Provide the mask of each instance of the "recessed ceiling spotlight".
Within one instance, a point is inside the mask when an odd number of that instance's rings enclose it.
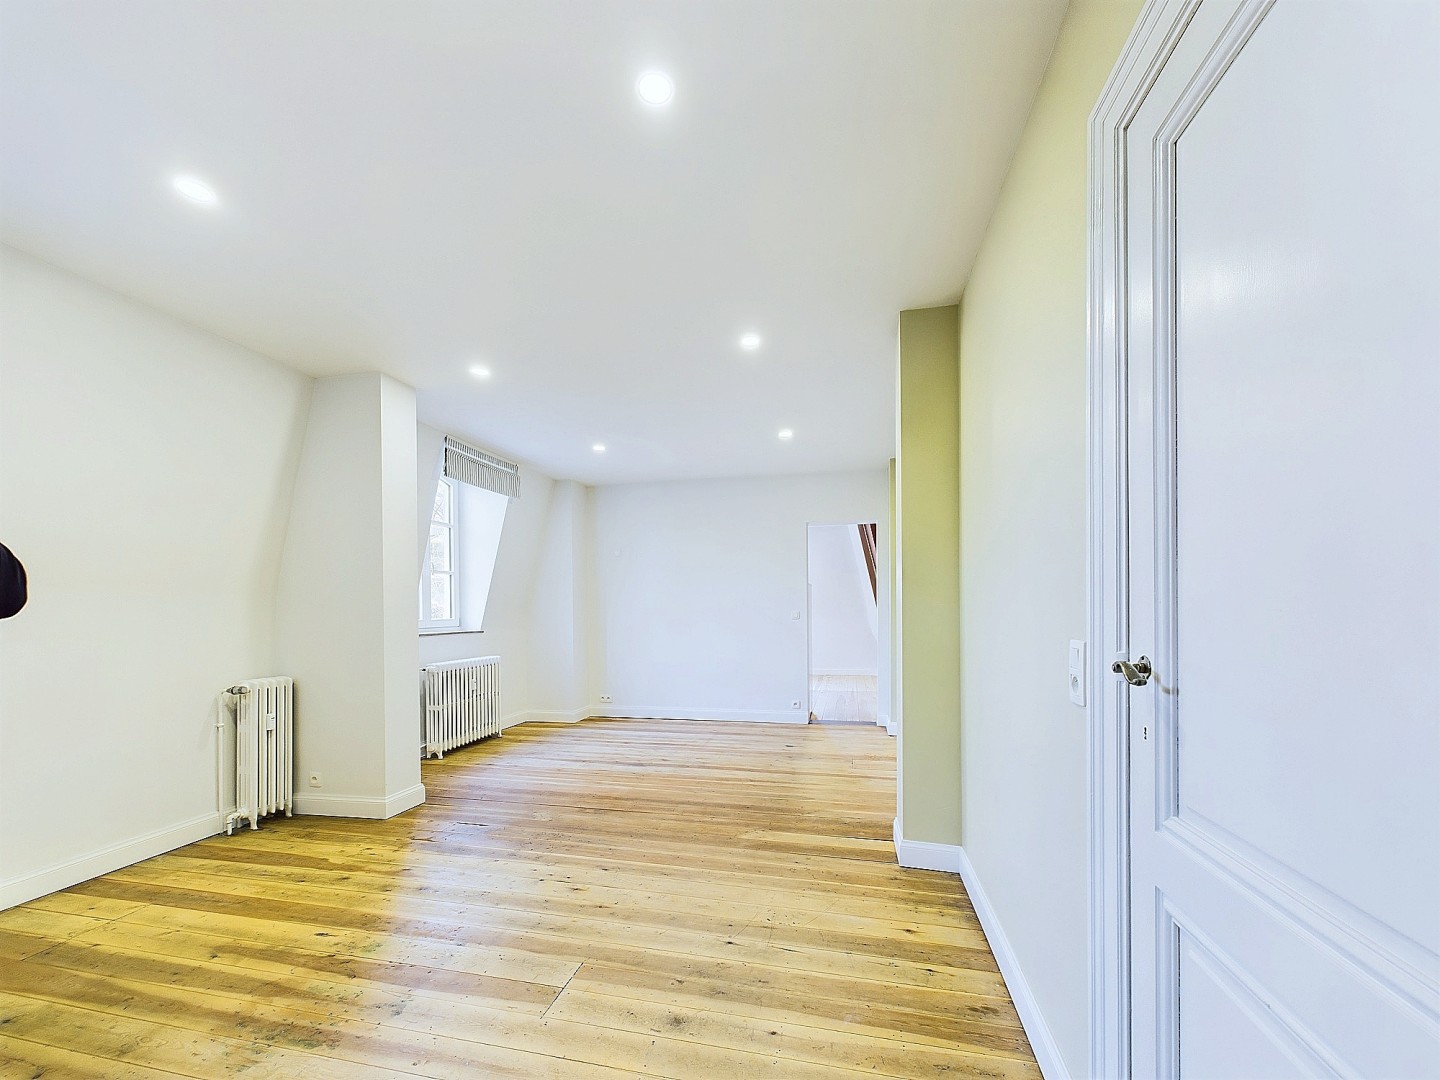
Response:
[[[603,454],[606,450],[606,446],[602,443],[596,443],[592,445],[592,451],[597,454]]]
[[[793,439],[794,433],[792,429],[786,428],[780,430],[777,437],[783,441],[789,441]]]
[[[218,196],[215,190],[210,186],[196,177],[188,175],[180,175],[173,178],[172,185],[177,193],[188,200],[201,205],[213,205],[217,203]]]
[[[476,379],[480,381],[484,381],[491,378],[491,372],[489,368],[484,365],[478,364],[470,366],[469,370],[470,374]]]
[[[654,106],[662,106],[667,104],[673,99],[675,87],[672,78],[666,73],[656,70],[649,70],[639,76],[635,85],[637,94],[644,103]]]
[[[739,342],[741,348],[746,351],[754,351],[758,349],[762,342],[762,338],[758,333],[752,332],[747,332],[740,337]]]

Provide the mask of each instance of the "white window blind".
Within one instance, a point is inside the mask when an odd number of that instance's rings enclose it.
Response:
[[[518,464],[496,457],[446,435],[444,451],[444,475],[449,478],[510,497],[520,497]]]

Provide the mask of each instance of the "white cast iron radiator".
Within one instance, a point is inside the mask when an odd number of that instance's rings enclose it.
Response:
[[[236,725],[236,810],[226,818],[226,833],[230,833],[237,822],[248,820],[255,830],[260,817],[284,811],[287,817],[293,813],[293,680],[289,677],[274,677],[246,682],[227,689],[235,705]]]
[[[444,752],[489,736],[501,734],[500,673],[500,656],[489,656],[435,664],[424,667],[425,735],[425,756],[443,756]]]

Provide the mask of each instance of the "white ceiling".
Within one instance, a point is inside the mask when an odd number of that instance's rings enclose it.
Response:
[[[417,387],[421,419],[562,476],[592,482],[878,467],[893,453],[895,324],[899,309],[954,301],[964,281],[1064,11],[1060,0],[0,0],[0,239],[314,375],[381,369]],[[633,81],[647,67],[673,74],[675,101],[658,111],[637,100]],[[194,173],[218,189],[220,205],[208,210],[179,200],[169,184],[176,173]],[[736,339],[751,328],[765,337],[759,352],[742,353]],[[494,370],[483,385],[466,373],[478,361]]]

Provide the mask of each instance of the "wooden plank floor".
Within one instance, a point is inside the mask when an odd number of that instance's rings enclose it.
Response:
[[[579,1080],[628,1076],[737,1080],[850,1076],[1036,1078],[1040,1075],[972,910],[955,876],[897,868],[889,838],[894,810],[894,743],[879,729],[596,719],[572,726],[526,725],[424,767],[429,803],[388,822],[303,817],[204,841],[0,914],[0,1076],[363,1078],[397,1076]]]

